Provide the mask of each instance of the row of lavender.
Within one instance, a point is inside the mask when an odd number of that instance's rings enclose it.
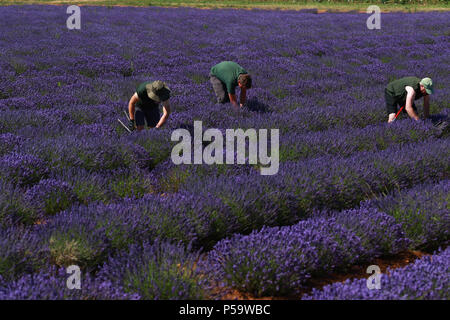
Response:
[[[336,271],[343,271],[351,265],[373,261],[376,257],[393,255],[408,248],[419,248],[425,245],[445,243],[449,240],[450,220],[450,212],[448,206],[450,183],[446,180],[438,184],[426,187],[415,188],[400,196],[395,194],[380,199],[363,202],[360,209],[354,209],[338,212],[316,212],[308,219],[291,226],[267,228],[263,228],[248,235],[235,235],[231,238],[220,241],[208,255],[204,265],[215,281],[232,288],[251,293],[257,296],[294,294],[301,290],[311,277],[323,276]]]
[[[237,179],[232,183],[248,183],[254,190],[268,188],[276,193],[291,194],[294,201],[307,201],[300,209],[307,211],[320,203],[330,207],[350,206],[357,203],[369,193],[376,193],[394,188],[409,186],[424,179],[445,177],[448,173],[445,159],[449,155],[444,140],[434,140],[435,129],[423,124],[413,124],[408,121],[387,129],[385,124],[374,128],[367,128],[333,139],[337,132],[305,135],[301,137],[289,136],[285,138],[293,144],[282,144],[280,155],[282,162],[279,175],[271,179],[257,176],[257,172],[249,166],[214,166],[210,168],[183,166],[175,166],[165,159],[170,153],[170,143],[160,146],[167,135],[160,131],[150,141],[145,134],[114,140],[95,134],[95,128],[79,127],[80,134],[43,139],[32,139],[8,133],[0,135],[2,141],[0,162],[3,194],[0,204],[0,224],[4,224],[4,218],[13,218],[12,213],[26,225],[80,203],[88,203],[99,200],[107,202],[127,197],[140,197],[152,189],[161,192],[172,192],[184,189],[208,190],[221,195],[222,199],[230,197],[226,202],[234,201],[233,188],[226,187],[230,174]],[[404,162],[416,153],[422,153],[421,158],[416,157],[413,163]],[[419,171],[414,177],[409,177],[411,164]],[[202,176],[211,175],[211,180],[205,185]],[[259,202],[267,197],[272,198],[268,195],[258,195]],[[396,143],[401,144],[406,142],[410,143],[401,147],[391,146]],[[328,183],[333,190],[325,190],[322,186]],[[156,173],[148,173],[148,168],[156,167]],[[329,168],[326,176],[321,173],[324,168]],[[358,168],[351,164],[359,161]],[[420,168],[420,163],[430,163]],[[369,152],[357,152],[368,148]],[[384,152],[376,151],[388,147]],[[297,177],[290,172],[298,172]],[[401,157],[395,154],[403,152]],[[219,184],[216,179],[225,182]]]
[[[77,219],[94,221],[106,213],[105,219],[116,210],[124,212],[138,210],[150,213],[148,230],[155,230],[158,234],[188,242],[195,239],[198,247],[208,248],[219,240],[234,232],[246,233],[263,226],[293,224],[308,215],[316,208],[333,209],[351,208],[366,198],[386,191],[411,187],[423,181],[441,180],[448,177],[448,163],[449,153],[447,140],[432,139],[418,144],[391,147],[383,151],[362,153],[346,158],[322,157],[306,161],[283,163],[278,175],[268,178],[262,176],[250,166],[235,166],[231,168],[221,166],[209,167],[200,166],[193,169],[188,166],[175,166],[162,176],[151,177],[155,189],[169,194],[145,194],[141,199],[130,198],[112,201],[108,206],[95,201],[86,206],[79,202],[79,197],[73,186],[55,177],[41,180],[41,171],[47,170],[35,157],[21,157],[14,153],[2,158],[4,164],[3,177],[20,183],[35,182],[23,195],[21,189],[5,183],[1,184],[2,194],[0,200],[0,222],[5,226],[33,224],[39,221],[57,225],[61,232],[72,227],[70,221],[77,227]],[[128,186],[114,185],[116,189],[136,186],[137,181],[130,181]],[[136,218],[136,224],[142,217],[129,215],[128,219]],[[53,215],[64,209],[69,209],[53,218]],[[97,233],[90,229],[89,236]],[[91,228],[96,229],[99,225],[93,224]],[[158,220],[158,228],[152,227]],[[88,222],[83,228],[90,228]],[[161,208],[166,208],[168,215]],[[165,229],[167,223],[170,227]]]
[[[137,160],[144,166],[143,160],[154,160],[159,152],[164,154],[159,159],[165,159],[170,152],[170,128],[159,132],[143,133],[136,136],[126,137],[117,134],[114,130],[114,120],[107,124],[76,124],[64,118],[58,119],[55,113],[51,114],[53,121],[57,121],[61,124],[51,126],[35,112],[29,112],[29,118],[36,123],[31,127],[20,128],[20,133],[8,129],[0,135],[1,143],[0,156],[15,151],[32,154],[41,158],[46,161],[48,166],[55,167],[70,167],[75,165],[88,169],[114,169],[120,167],[128,167]],[[401,121],[392,126],[385,123],[358,128],[349,126],[338,129],[331,129],[323,131],[306,133],[294,130],[281,134],[280,141],[281,149],[280,153],[281,161],[311,158],[326,155],[335,155],[348,156],[358,151],[381,150],[392,144],[422,141],[428,138],[439,135],[439,130],[433,127],[430,122],[422,123],[415,123],[408,121]],[[22,114],[15,111],[6,111],[1,113],[1,119],[6,123],[16,126],[20,123],[26,122],[26,113]],[[253,126],[262,128],[267,119],[260,119],[257,115],[250,113],[253,117]],[[202,117],[192,117],[188,122],[193,123],[194,120],[202,120]],[[446,117],[447,108],[438,117]],[[96,151],[102,151],[107,154],[101,154],[95,157]],[[49,144],[57,146],[54,150],[50,150]],[[204,117],[208,115],[209,110],[205,109]]]
[[[449,270],[450,252],[450,248],[447,249],[433,255],[415,261],[414,263],[403,268],[387,271],[388,274],[383,274],[380,279],[380,289],[372,290],[367,289],[367,279],[350,279],[342,283],[338,283],[325,286],[322,290],[316,289],[310,294],[306,295],[301,299],[308,300],[414,300],[446,300],[450,299],[450,275]]]
[[[184,266],[191,267],[195,257],[191,255],[191,261],[186,259],[186,255],[182,248],[165,244],[152,246],[145,245],[141,248],[131,248],[130,255],[138,262],[145,261],[142,266],[147,268],[152,262],[158,264],[159,270],[154,267],[152,276],[159,276],[158,281],[143,283],[142,278],[149,275],[141,270],[143,274],[140,279],[130,276],[123,280],[124,288],[110,281],[110,268],[119,267],[112,272],[114,276],[125,277],[121,262],[130,261],[128,257],[121,261],[111,261],[110,265],[100,272],[102,276],[97,279],[87,276],[81,290],[71,290],[65,289],[66,274],[64,269],[44,271],[31,275],[27,275],[14,282],[0,285],[0,300],[7,299],[123,299],[158,298],[163,299],[184,297],[185,298],[203,298],[202,293],[196,285],[202,284],[202,280],[180,282],[180,276],[175,282],[173,277],[167,276],[171,272],[176,275],[178,266],[171,268],[161,263],[161,258],[166,258],[170,261],[173,257],[181,254],[180,262]],[[342,283],[337,283],[326,286],[322,289],[315,289],[309,294],[302,296],[303,300],[353,300],[357,299],[394,300],[420,300],[427,299],[446,300],[450,298],[449,289],[449,269],[450,249],[448,248],[431,256],[424,257],[405,267],[393,270],[388,269],[386,273],[381,275],[380,282],[380,289],[374,290],[368,290],[366,279],[349,279]],[[140,294],[127,292],[127,285],[133,290],[140,289]],[[160,252],[164,249],[171,253],[168,257]],[[162,288],[168,284],[168,290],[159,290],[158,285]],[[132,287],[139,283],[141,288]]]
[[[211,251],[202,255],[188,244],[169,244],[183,232],[191,231],[191,244],[198,236],[194,230],[185,230],[189,222],[188,216],[199,212],[186,210],[183,217],[187,220],[170,221],[170,208],[183,206],[183,201],[171,202],[150,198],[137,202],[129,201],[116,205],[101,205],[59,215],[48,225],[28,231],[22,229],[12,228],[2,231],[0,266],[7,291],[18,283],[26,288],[36,282],[35,277],[46,277],[54,280],[41,283],[41,288],[30,297],[38,298],[86,295],[92,298],[114,298],[120,291],[131,298],[136,294],[143,298],[177,299],[215,297],[217,287],[235,288],[259,296],[267,294],[275,295],[294,294],[300,290],[312,276],[322,276],[334,271],[342,271],[356,263],[366,263],[382,255],[390,255],[409,248],[420,248],[425,245],[445,243],[449,239],[450,219],[448,207],[449,181],[445,180],[438,184],[421,185],[408,191],[361,203],[361,208],[337,212],[322,211],[316,212],[309,218],[291,226],[269,228],[265,227],[248,235],[236,235],[218,242]],[[76,264],[82,266],[85,272],[95,272],[96,267],[103,265],[94,277],[87,275],[86,291],[74,294],[59,286],[62,281],[51,266],[61,266]],[[197,216],[196,220],[201,226],[206,219]]]
[[[170,83],[175,93],[174,100],[180,111],[185,111],[212,101],[207,75],[210,67],[217,61],[230,59],[240,62],[255,75],[254,97],[270,109],[287,111],[298,108],[325,107],[322,113],[336,115],[333,108],[346,108],[358,115],[354,121],[384,118],[383,109],[376,106],[383,104],[382,90],[391,78],[407,75],[413,70],[418,73],[429,73],[444,89],[447,77],[444,71],[449,64],[445,58],[448,47],[448,39],[444,31],[448,25],[448,13],[419,14],[415,15],[395,14],[385,16],[382,33],[367,30],[364,15],[347,14],[337,15],[314,15],[290,12],[218,10],[213,13],[190,9],[118,8],[83,8],[83,28],[77,32],[68,31],[65,24],[65,8],[30,7],[2,7],[2,53],[1,98],[19,99],[15,105],[40,107],[106,104],[126,101],[138,81],[145,77],[162,78]],[[447,93],[436,91],[434,108],[448,106]],[[239,20],[250,20],[250,25],[244,31],[239,28]],[[167,26],[167,20],[174,21],[172,26]],[[364,113],[359,112],[363,108],[370,108]],[[161,34],[165,35],[166,41],[161,41]],[[433,25],[425,25],[431,18]],[[222,23],[222,28],[217,27],[217,21]],[[22,24],[24,19],[31,23]],[[27,97],[33,97],[33,104]]]

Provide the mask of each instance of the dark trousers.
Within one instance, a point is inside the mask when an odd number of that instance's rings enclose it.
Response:
[[[226,86],[225,85],[222,81],[215,76],[211,74],[208,76],[210,77],[210,81],[212,85],[217,98],[217,102],[220,103],[224,104],[225,103],[230,102],[229,97]]]
[[[406,103],[405,101],[400,101],[396,100],[394,96],[392,96],[385,88],[385,97],[387,113],[388,115],[392,113],[397,113],[399,109],[398,108],[399,104],[401,106],[399,107],[404,107]],[[417,109],[414,103],[412,107],[417,114]],[[401,111],[406,113],[406,109],[405,108]]]
[[[136,125],[139,126],[144,126],[146,121],[148,127],[155,127],[158,123],[160,119],[160,114],[159,109],[158,107],[152,108],[141,108],[137,106],[136,105],[135,111],[135,115]]]

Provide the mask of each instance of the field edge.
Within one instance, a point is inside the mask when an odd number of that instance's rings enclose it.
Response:
[[[400,4],[354,3],[350,4],[334,3],[313,3],[299,4],[272,2],[258,3],[239,3],[239,1],[221,1],[217,2],[207,1],[191,1],[187,0],[181,1],[173,1],[151,0],[145,2],[134,0],[91,0],[81,1],[59,0],[40,1],[30,0],[14,1],[16,0],[6,0],[1,2],[0,6],[19,5],[67,5],[90,6],[123,7],[150,7],[173,8],[181,7],[186,8],[209,9],[245,9],[250,10],[254,9],[271,10],[289,10],[296,11],[307,10],[313,13],[323,13],[328,12],[333,13],[367,13],[367,8],[371,5],[376,5],[380,7],[382,13],[397,12],[413,13],[420,12],[428,12],[437,11],[446,12],[450,11],[450,5],[434,4],[418,5],[420,4]]]

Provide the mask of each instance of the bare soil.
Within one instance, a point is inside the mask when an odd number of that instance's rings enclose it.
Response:
[[[371,275],[366,273],[367,267],[371,265],[378,265],[382,273],[386,274],[387,268],[394,269],[403,267],[413,262],[418,259],[431,254],[421,251],[411,250],[402,252],[394,256],[386,257],[382,257],[375,259],[369,263],[353,266],[346,272],[335,272],[323,277],[318,277],[310,279],[306,284],[305,289],[302,289],[299,295],[294,296],[276,297],[272,296],[260,297],[255,297],[249,294],[241,292],[237,290],[223,289],[229,291],[221,298],[224,300],[299,300],[305,294],[311,292],[313,288],[321,288],[326,285],[338,282],[343,282],[348,279],[357,278],[367,278]]]

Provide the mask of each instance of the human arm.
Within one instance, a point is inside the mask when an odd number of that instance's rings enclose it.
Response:
[[[243,107],[246,102],[246,89],[245,87],[241,87],[240,100],[240,106]]]
[[[129,116],[130,120],[134,120],[135,110],[135,105],[139,100],[139,98],[136,92],[131,98],[128,105]]]
[[[165,100],[167,101],[163,101],[163,115],[160,119],[157,125],[156,124],[156,128],[159,128],[164,125],[165,121],[166,122],[170,115],[170,105],[169,100]]]
[[[130,131],[134,131],[136,128],[136,122],[134,117],[135,113],[135,107],[136,103],[140,100],[136,92],[131,98],[128,105],[129,116],[129,120],[128,127]],[[142,128],[137,128],[140,130],[142,130]]]
[[[424,117],[425,119],[429,118],[430,114],[429,97],[429,95],[425,95],[427,96],[424,96]]]
[[[409,86],[406,86],[405,89],[407,91],[407,95],[406,100],[405,109],[409,116],[415,120],[420,120],[419,116],[417,114],[414,110],[413,107],[413,103],[415,95],[415,92],[413,88]]]
[[[230,102],[236,107],[238,107],[237,100],[237,98],[235,94],[230,94],[229,92],[228,96],[229,95]]]

